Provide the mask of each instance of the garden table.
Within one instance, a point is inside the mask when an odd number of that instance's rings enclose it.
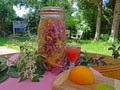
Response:
[[[104,60],[102,60],[106,62],[106,65],[92,65],[93,68],[98,71],[104,76],[105,76],[116,79],[120,80],[120,58],[116,59],[111,56],[103,55],[103,54],[89,53],[89,57],[92,58],[97,58],[99,56],[100,57],[104,57]]]
[[[53,73],[49,71],[46,71],[44,75],[44,77],[40,78],[40,82],[32,82],[28,79],[25,80],[21,82],[19,82],[19,79],[13,78],[8,78],[7,80],[0,84],[0,90],[52,90],[52,88],[53,82],[57,75],[56,75]],[[11,56],[10,55],[9,60],[15,60],[16,57],[17,59],[18,55],[19,54],[15,54]],[[95,74],[101,76],[101,74],[97,71],[92,68],[90,68],[93,72]]]

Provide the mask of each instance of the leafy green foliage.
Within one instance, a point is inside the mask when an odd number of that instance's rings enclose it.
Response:
[[[7,63],[7,60],[5,58],[0,58],[0,63],[5,63],[3,64]]]
[[[27,78],[24,74],[24,73],[23,71],[20,75],[20,81],[19,79],[20,82],[26,79]]]
[[[18,78],[18,73],[15,67],[13,66],[8,66],[7,63],[7,59],[4,58],[0,58],[0,83],[1,83],[7,79],[9,77]]]
[[[9,77],[7,73],[8,69],[8,66],[6,65],[7,61],[5,58],[0,58],[0,83],[4,81]]]
[[[109,39],[109,35],[107,34],[102,34],[100,37],[101,40],[106,41]]]
[[[81,65],[88,66],[89,67],[93,65],[91,64],[95,64],[99,66],[103,65],[101,66],[106,65],[108,64],[104,61],[104,58],[106,57],[101,57],[103,56],[96,58],[90,58],[87,52],[81,52],[80,58],[79,56],[77,63],[76,61],[76,65]]]
[[[39,78],[42,77],[41,75],[37,74],[35,75],[34,75],[31,81],[35,82],[39,82],[40,81]]]
[[[77,30],[75,28],[76,23],[74,18],[72,17],[67,17],[65,21],[66,25],[68,30],[70,30],[70,38],[72,34],[76,34]]]
[[[0,73],[0,83],[1,83],[7,79],[9,78],[7,77],[9,77],[5,71],[1,72]]]
[[[13,17],[14,19],[15,17],[15,11],[13,9],[13,4],[12,0],[1,0],[0,3],[0,36],[4,37],[3,36],[5,37],[6,36],[10,33],[10,29],[12,29],[11,25]]]
[[[26,29],[32,34],[37,34],[37,28],[39,23],[40,17],[38,15],[38,11],[30,11],[29,13],[24,16],[26,18],[25,23],[26,21],[27,25]]]
[[[108,50],[112,50],[112,56],[116,59],[118,59],[120,56],[120,46],[116,47],[113,43],[112,46],[113,47],[109,47]]]
[[[88,39],[89,38],[93,38],[94,37],[94,33],[96,29],[96,25],[97,15],[97,7],[96,2],[89,0],[75,0],[77,1],[77,5],[79,9],[78,10],[76,14],[76,19],[78,19],[78,23],[76,24],[76,28],[79,29],[83,30],[85,34],[84,33],[83,38]]]
[[[0,64],[0,72],[1,72],[7,69],[8,68],[6,64],[2,64],[1,66]]]
[[[20,44],[16,44],[19,45],[20,51],[19,57],[13,62],[12,61],[13,65],[9,66],[7,64],[7,59],[3,58],[0,58],[0,83],[4,81],[9,77],[15,78],[19,78],[19,80],[20,82],[28,78],[32,79],[31,80],[31,81],[36,82],[38,82],[40,77],[42,77],[45,72],[47,69],[46,64],[45,66],[45,61],[46,57],[42,55],[41,56],[38,52],[38,48],[35,46],[33,45],[38,45],[36,37],[31,36],[29,40],[24,42],[25,43]]]
[[[18,78],[18,74],[17,70],[15,66],[10,66],[9,65],[8,70],[7,72],[9,76],[14,78]]]
[[[21,45],[20,46],[20,55],[18,59],[16,60],[15,60],[14,64],[16,67],[16,68],[20,74],[20,81],[22,81],[28,78],[32,79],[31,80],[31,81],[35,81],[35,82],[39,81],[39,78],[43,75],[47,68],[46,67],[44,63],[46,58],[45,56],[39,54],[38,51],[37,47],[35,46],[34,48],[34,45],[38,45],[36,38],[37,37],[31,37],[30,40],[26,41]],[[31,40],[32,42],[32,43],[30,42]]]

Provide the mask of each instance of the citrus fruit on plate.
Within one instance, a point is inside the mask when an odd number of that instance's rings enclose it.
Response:
[[[85,66],[76,66],[74,67],[70,70],[70,71],[68,75],[68,79],[73,82],[77,84],[84,85],[93,84],[94,82],[94,75],[92,71],[90,71],[92,70]]]

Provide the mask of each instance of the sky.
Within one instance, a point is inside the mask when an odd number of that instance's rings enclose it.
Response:
[[[21,17],[29,11],[29,9],[25,9],[25,7],[17,8],[19,7],[13,6],[13,8],[16,12],[17,16],[20,16]]]
[[[16,12],[17,16],[20,16],[21,17],[29,11],[29,9],[25,9],[25,7],[17,8],[19,7],[14,6],[13,7]],[[104,3],[109,0],[103,0]],[[75,3],[73,6],[76,7]]]
[[[26,8],[22,6],[23,7],[19,8],[15,6],[13,6],[13,8],[16,12],[17,16],[20,16],[21,17],[29,11],[29,9],[26,9]],[[77,8],[77,7],[74,3],[73,7]]]

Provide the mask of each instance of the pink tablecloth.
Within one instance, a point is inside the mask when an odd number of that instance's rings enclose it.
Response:
[[[53,81],[56,76],[52,73],[50,72],[46,72],[43,78],[40,79],[40,82],[31,82],[29,79],[21,82],[19,82],[19,80],[14,78],[10,78],[4,82],[0,84],[0,90],[52,90],[52,85]]]
[[[40,78],[40,82],[32,82],[28,79],[24,81],[20,82],[19,81],[18,79],[14,78],[9,78],[4,82],[0,84],[0,90],[52,90],[52,85],[54,78],[55,80],[56,75],[52,73],[47,71],[47,73],[46,71],[43,78]],[[101,74],[97,71],[92,68],[90,68],[93,72],[95,74],[101,76]],[[10,56],[10,60],[13,60],[14,57],[14,60],[17,56],[17,53],[15,56],[14,54],[11,58]]]

